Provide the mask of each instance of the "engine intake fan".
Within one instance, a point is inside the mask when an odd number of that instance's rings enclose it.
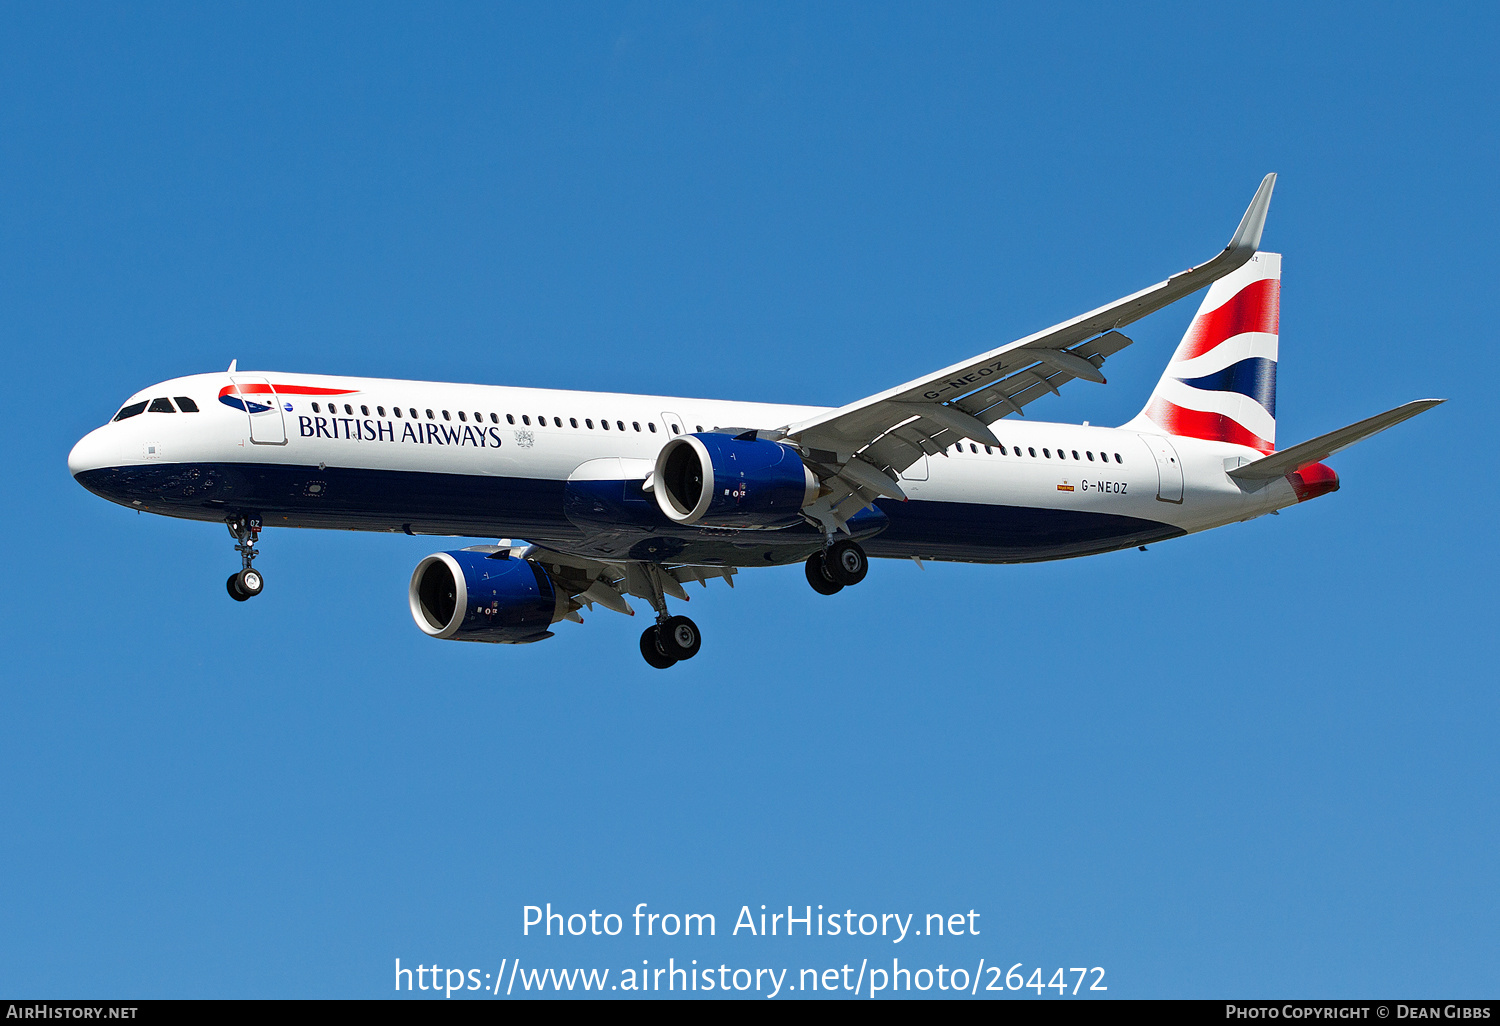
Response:
[[[683,435],[667,443],[657,457],[652,480],[657,503],[666,517],[680,524],[719,528],[768,529],[787,527],[803,522],[799,512],[817,498],[820,484],[793,448],[777,442],[748,436],[714,432]]]
[[[421,561],[414,570],[409,587],[410,610],[417,625],[425,634],[438,639],[517,644],[534,642],[553,636],[548,627],[568,613],[568,596],[556,587],[545,569],[532,560],[512,558],[491,558],[484,552],[461,550],[432,554]]]

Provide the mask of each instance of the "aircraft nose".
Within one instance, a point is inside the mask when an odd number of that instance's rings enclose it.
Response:
[[[83,473],[112,465],[109,441],[104,436],[105,428],[100,428],[92,431],[77,442],[70,452],[68,458],[68,467],[71,474],[76,477]]]

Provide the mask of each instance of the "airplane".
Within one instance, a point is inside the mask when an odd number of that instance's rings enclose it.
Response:
[[[254,566],[261,532],[271,526],[491,538],[498,542],[435,553],[419,561],[408,584],[408,605],[418,629],[436,639],[517,644],[554,637],[553,626],[596,606],[634,616],[629,596],[646,601],[656,615],[639,640],[645,662],[663,670],[697,655],[703,638],[692,619],[669,613],[668,599],[687,601],[686,584],[732,579],[743,569],[803,562],[811,589],[827,597],[864,580],[871,558],[1002,563],[1051,560],[1139,547],[1267,514],[1338,490],[1339,478],[1322,460],[1445,400],[1415,401],[1279,451],[1275,432],[1281,256],[1259,249],[1276,175],[1265,176],[1228,245],[1211,259],[1131,295],[970,359],[837,408],[260,371],[229,370],[170,379],[140,391],[70,451],[68,469],[83,488],[130,509],[227,525],[242,563],[225,588],[237,602],[261,595],[265,580]],[[1141,413],[1120,427],[1045,423],[1024,417],[1026,406],[1076,380],[1105,384],[1102,365],[1132,342],[1120,329],[1206,287],[1205,298]]]

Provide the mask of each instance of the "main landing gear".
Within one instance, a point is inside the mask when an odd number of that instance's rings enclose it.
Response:
[[[833,595],[847,586],[852,586],[861,582],[868,572],[868,559],[862,548],[852,540],[842,540],[811,556],[806,562],[806,576],[813,589],[822,595]]]
[[[701,646],[701,634],[696,624],[689,617],[679,615],[666,618],[645,630],[641,636],[640,643],[641,652],[648,664],[659,669],[666,669],[683,660],[689,659],[697,654]]]
[[[242,570],[230,576],[226,582],[227,591],[232,599],[243,602],[262,593],[264,582],[261,573],[253,568],[253,561],[258,552],[254,546],[262,529],[259,517],[243,517],[235,516],[227,519],[226,523],[230,533],[237,541],[235,548],[242,556]]]
[[[663,590],[655,568],[649,568],[644,573],[651,590],[651,601],[656,614],[656,623],[644,631],[640,640],[641,653],[648,664],[657,669],[665,669],[696,655],[701,648],[702,636],[696,624],[686,616],[669,616]]]

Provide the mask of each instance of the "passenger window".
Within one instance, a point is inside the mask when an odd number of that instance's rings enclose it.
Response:
[[[444,420],[451,420],[450,414],[448,410],[445,409],[440,412],[442,412],[442,416]]]
[[[1077,460],[1080,458],[1077,450],[1073,450],[1071,454],[1073,459]]]
[[[637,432],[640,432],[641,430],[639,422],[632,422],[633,429]]]
[[[386,416],[385,408],[382,406],[377,406],[377,415],[383,418]]]
[[[370,414],[369,407],[366,405],[362,405],[361,410],[362,416],[368,417]]]
[[[648,427],[651,433],[656,433],[657,429],[654,422],[648,422]]]
[[[477,423],[482,423],[483,419],[482,413],[476,412],[474,415],[474,421]]]
[[[1123,461],[1119,453],[1115,453],[1115,459],[1116,463],[1122,464]]]
[[[418,411],[414,408],[409,408],[409,415],[411,419],[418,419]]]
[[[570,416],[569,421],[572,428],[577,429],[578,427],[578,422],[576,418],[571,418]]]
[[[522,418],[523,424],[529,427],[531,422],[529,415],[523,415]]]
[[[314,413],[319,413],[321,412],[318,402],[312,402],[312,409]]]
[[[152,399],[148,408],[148,412],[171,413],[177,412],[168,399],[164,397]]]
[[[353,410],[351,404],[345,404],[344,408],[346,415],[351,416],[353,415]]]
[[[671,424],[671,430],[674,435],[680,433],[680,430],[676,424]]]
[[[545,426],[547,422],[547,417],[543,415],[537,418],[537,426]]]
[[[592,419],[585,418],[585,424],[587,429],[591,430],[595,427]]]
[[[697,433],[702,433],[704,429],[702,425],[697,425],[695,429]]]
[[[466,412],[461,410],[459,413],[459,417],[461,422],[467,422],[467,416]]]
[[[978,446],[971,442],[969,448],[972,453],[977,454],[978,452]]]
[[[1034,447],[1028,447],[1028,451],[1031,457],[1036,458],[1036,451]]]
[[[616,421],[618,431],[625,431],[625,426],[623,421]]]
[[[1085,455],[1090,462],[1094,461],[1094,454],[1090,451],[1086,451]]]
[[[1043,448],[1043,452],[1044,458],[1051,458],[1050,450],[1046,448]]]
[[[136,416],[144,412],[148,404],[147,400],[138,403],[126,405],[119,411],[113,419],[116,422]]]
[[[562,427],[562,419],[559,417],[554,417],[553,420],[555,426],[559,428]]]
[[[511,425],[515,425],[515,419],[513,415],[507,413],[506,417],[507,423]]]
[[[433,411],[430,409],[426,409],[426,415],[427,419],[431,420],[435,419]]]
[[[986,455],[993,455],[993,451],[991,445],[985,445],[985,451]]]
[[[603,430],[609,430],[610,428],[609,422],[606,420],[601,420],[601,426]]]
[[[489,415],[491,423],[498,424],[499,420],[498,415],[492,412]]]
[[[175,401],[179,409],[185,413],[195,413],[200,412],[196,404],[190,397],[175,397]]]

